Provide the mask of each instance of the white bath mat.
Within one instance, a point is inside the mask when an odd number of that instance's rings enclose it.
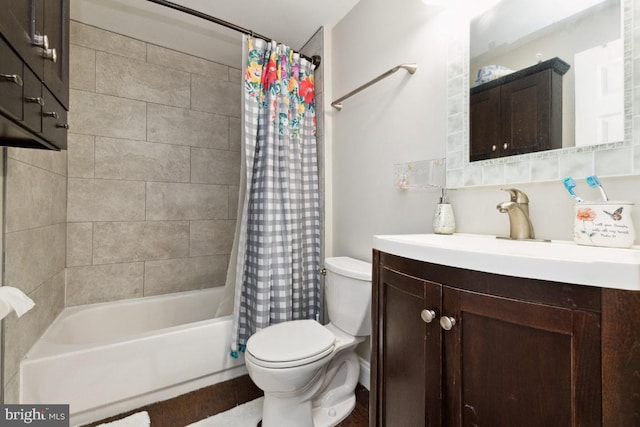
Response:
[[[263,403],[264,397],[259,398],[235,407],[227,411],[215,415],[187,426],[188,427],[256,427],[257,423],[261,420]]]
[[[101,424],[96,427],[150,427],[150,419],[148,413],[145,411],[139,412],[124,418],[111,422]]]

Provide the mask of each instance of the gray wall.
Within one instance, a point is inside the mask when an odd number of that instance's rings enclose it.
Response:
[[[240,168],[240,70],[75,22],[71,23],[71,72],[67,247],[67,306],[183,291],[223,285],[234,231]]]

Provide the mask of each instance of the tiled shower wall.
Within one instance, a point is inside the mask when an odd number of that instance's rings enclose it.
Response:
[[[3,371],[4,403],[18,403],[19,364],[24,356],[64,307],[65,279],[66,201],[67,153],[32,149],[7,148],[5,152],[6,159],[4,232],[5,236],[5,261],[4,284],[19,288],[36,302],[36,306],[19,319],[14,315],[7,316],[3,321]]]
[[[235,225],[240,168],[240,74],[239,70],[79,23],[71,22],[71,63],[70,126],[68,155],[67,268],[66,306],[183,291],[224,285]]]

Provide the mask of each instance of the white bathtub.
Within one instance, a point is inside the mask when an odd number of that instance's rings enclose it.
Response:
[[[246,373],[242,356],[238,360],[230,357],[231,316],[213,318],[222,294],[222,288],[211,289],[66,308],[58,317],[29,352],[21,364],[20,402],[32,404],[70,404],[71,425],[84,424],[242,375]]]

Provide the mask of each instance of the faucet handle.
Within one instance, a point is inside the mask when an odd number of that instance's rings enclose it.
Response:
[[[522,191],[518,189],[514,188],[503,188],[500,190],[506,191],[510,193],[510,200],[517,203],[522,204],[530,202],[526,194]]]

